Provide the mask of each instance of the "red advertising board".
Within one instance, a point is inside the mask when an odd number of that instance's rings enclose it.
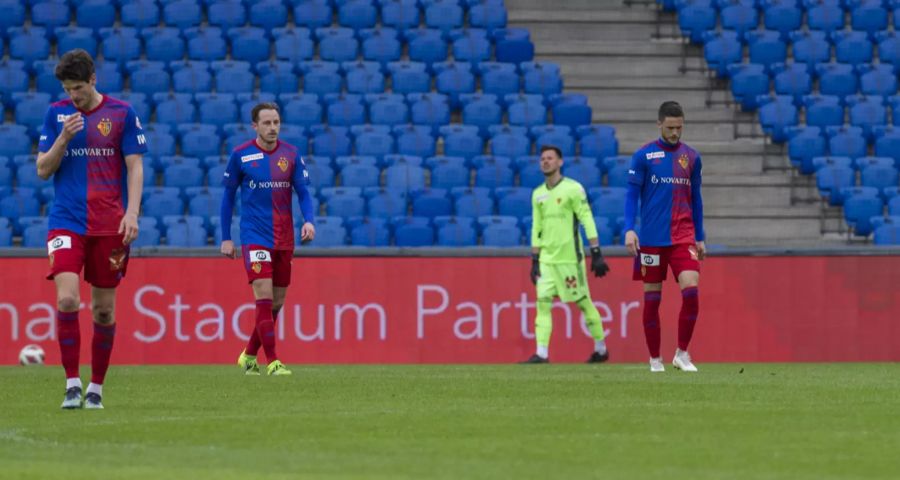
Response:
[[[524,359],[533,352],[534,289],[528,278],[528,258],[317,257],[295,259],[293,280],[278,326],[279,354],[286,363],[506,363]],[[714,257],[704,262],[700,290],[700,313],[691,351],[697,362],[760,361],[900,361],[900,257]],[[240,262],[214,258],[135,258],[118,292],[116,314],[118,328],[113,360],[114,364],[232,363],[239,354],[254,323],[252,295]],[[47,265],[45,258],[4,258],[0,284],[0,364],[15,364],[20,347],[33,342],[45,347],[49,363],[58,363],[53,283],[43,280]],[[642,285],[631,280],[631,259],[611,258],[612,273],[605,279],[591,279],[591,292],[605,323],[613,362],[644,362],[647,357],[641,325]],[[554,362],[584,361],[593,345],[574,304],[554,307],[554,327],[550,351]],[[663,352],[667,358],[674,352],[677,316],[681,301],[676,285],[669,280],[662,296]],[[89,360],[90,337],[89,288],[82,288],[82,362]]]

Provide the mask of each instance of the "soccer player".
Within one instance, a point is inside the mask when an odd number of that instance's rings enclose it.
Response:
[[[699,307],[698,289],[700,262],[706,255],[701,188],[701,159],[698,152],[680,141],[684,123],[684,111],[678,103],[667,100],[658,109],[659,138],[647,144],[634,153],[631,164],[625,210],[625,244],[629,252],[635,256],[633,279],[644,283],[643,327],[650,356],[650,372],[664,372],[664,367],[660,354],[661,332],[659,310],[663,282],[670,266],[681,290],[682,302],[678,323],[678,346],[673,359],[673,367],[686,372],[698,371],[687,351],[697,319]],[[640,202],[641,237],[635,232],[635,220],[639,198]]]
[[[575,302],[584,315],[589,330],[595,341],[594,350],[588,359],[588,363],[606,362],[609,358],[600,315],[590,296],[584,262],[584,253],[578,226],[583,225],[591,247],[591,271],[598,277],[602,277],[610,270],[602,256],[595,224],[583,186],[576,181],[562,176],[561,169],[563,162],[562,153],[557,147],[546,145],[541,148],[540,167],[545,176],[545,183],[535,189],[532,196],[533,223],[531,239],[532,251],[532,265],[530,277],[537,290],[537,313],[535,321],[536,353],[522,363],[549,363],[549,345],[552,329],[552,305],[554,296],[565,302]]]
[[[37,162],[38,175],[45,180],[53,176],[55,199],[49,211],[48,251],[50,268],[47,278],[55,282],[57,305],[57,333],[66,380],[66,391],[62,409],[90,408],[102,409],[102,388],[109,365],[115,334],[115,290],[126,273],[129,259],[129,244],[137,238],[143,179],[142,156],[147,150],[140,121],[129,104],[97,92],[93,59],[86,51],[78,49],[63,54],[54,72],[70,99],[50,104],[40,135]],[[91,309],[94,325],[92,344],[91,381],[82,401],[82,385],[79,374],[80,331],[79,326],[79,276],[83,267],[85,281],[91,285]]]
[[[222,240],[220,250],[225,257],[236,258],[236,251],[231,236],[231,224],[236,190],[240,187],[242,212],[240,224],[240,237],[243,243],[242,254],[246,271],[256,302],[256,327],[237,362],[248,375],[260,375],[256,356],[261,345],[269,362],[266,370],[269,375],[290,375],[291,371],[278,359],[276,352],[274,322],[283,304],[291,276],[291,264],[294,247],[294,232],[292,212],[292,188],[297,192],[304,223],[301,229],[301,242],[313,241],[315,234],[312,198],[307,190],[308,174],[297,147],[278,140],[281,124],[279,108],[275,103],[259,103],[251,111],[252,125],[257,134],[256,138],[236,147],[231,155],[224,174],[225,193],[221,207]]]

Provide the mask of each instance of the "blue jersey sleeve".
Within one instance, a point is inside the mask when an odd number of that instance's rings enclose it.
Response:
[[[696,241],[705,241],[705,231],[703,225],[703,203],[701,195],[702,171],[701,157],[697,155],[694,167],[691,173],[691,187],[692,209],[692,218],[695,230],[695,237]]]
[[[38,147],[38,151],[42,153],[49,151],[58,136],[58,126],[56,110],[51,106],[46,113],[44,122],[40,134]]]
[[[632,155],[631,165],[628,171],[628,183],[640,186],[643,185],[646,171],[646,160],[643,150],[639,150]]]
[[[146,138],[143,132],[142,126],[133,108],[129,104],[128,108],[121,143],[121,148],[123,156],[138,154],[143,154],[147,152]]]
[[[309,175],[302,158],[298,156],[298,160],[295,167],[292,178],[292,184],[298,195],[298,199],[301,213],[305,222],[314,222],[314,216],[312,199],[307,188],[309,181]]]
[[[220,210],[220,217],[221,237],[223,241],[232,240],[231,235],[231,226],[236,192],[242,181],[241,174],[241,166],[239,158],[236,152],[232,152],[225,170],[222,183],[225,189]]]

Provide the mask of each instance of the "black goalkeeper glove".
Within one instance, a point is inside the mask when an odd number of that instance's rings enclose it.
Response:
[[[596,247],[591,247],[591,270],[595,275],[597,277],[602,277],[606,275],[610,270],[602,255],[601,250],[599,246],[594,246]]]
[[[532,254],[532,265],[530,275],[531,282],[536,285],[537,280],[540,276],[539,254]]]

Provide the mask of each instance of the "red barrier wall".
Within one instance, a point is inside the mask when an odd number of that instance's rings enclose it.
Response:
[[[533,350],[534,290],[528,279],[528,258],[390,258],[297,258],[294,263],[294,278],[279,325],[279,354],[288,363],[502,363],[525,359]],[[900,361],[900,257],[724,257],[705,260],[701,277],[701,311],[691,350],[696,361]],[[117,364],[166,363],[233,363],[253,325],[253,299],[240,262],[214,258],[133,258],[127,277],[119,289],[116,316],[119,326],[113,360]],[[46,349],[49,363],[58,363],[59,355],[55,340],[53,283],[44,280],[46,259],[5,259],[0,279],[0,364],[15,364],[20,347],[36,342]],[[647,360],[641,325],[642,286],[630,280],[631,259],[611,258],[612,274],[605,279],[592,279],[591,290],[607,328],[612,361],[638,362]],[[551,342],[551,360],[559,362],[583,361],[593,346],[574,306],[554,308],[554,330]],[[663,295],[663,351],[666,359],[673,353],[680,297],[674,283],[669,281]],[[88,288],[82,288],[82,362],[89,362],[90,332]]]

